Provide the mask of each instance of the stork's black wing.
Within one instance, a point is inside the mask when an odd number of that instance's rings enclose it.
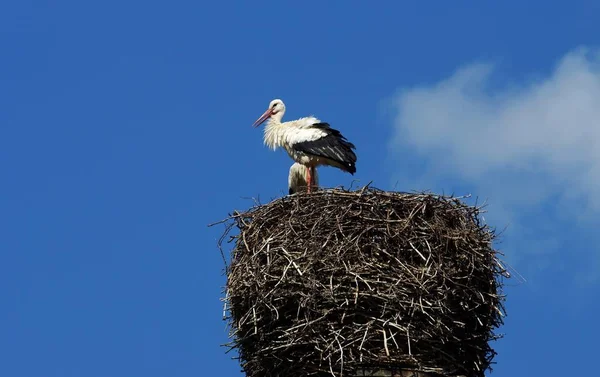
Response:
[[[357,158],[354,152],[355,145],[348,141],[338,130],[331,128],[328,123],[315,123],[310,127],[320,129],[326,133],[326,135],[316,140],[300,142],[292,145],[293,148],[301,152],[325,158],[337,163],[341,169],[353,174],[356,172],[356,165]]]

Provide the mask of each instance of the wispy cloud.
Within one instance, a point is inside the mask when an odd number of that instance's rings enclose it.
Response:
[[[585,213],[587,222],[600,214],[600,51],[581,48],[565,55],[547,77],[519,84],[503,84],[494,79],[494,64],[475,63],[459,69],[450,77],[435,84],[402,89],[394,99],[394,138],[391,145],[393,155],[404,158],[415,153],[424,164],[423,168],[402,175],[439,189],[450,181],[472,188],[479,195],[490,198],[497,225],[503,221],[517,225],[520,238],[527,238],[532,252],[542,253],[559,249],[564,242],[556,233],[557,229],[577,230],[574,222],[581,221]],[[534,228],[526,227],[532,217],[537,218]]]

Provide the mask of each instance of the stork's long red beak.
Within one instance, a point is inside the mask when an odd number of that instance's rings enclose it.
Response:
[[[270,117],[272,114],[272,108],[270,108],[262,114],[260,118],[259,118],[254,122],[253,127],[257,127]]]

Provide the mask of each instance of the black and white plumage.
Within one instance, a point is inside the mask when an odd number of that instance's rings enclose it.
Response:
[[[355,146],[347,140],[338,130],[331,128],[329,124],[321,121],[317,118],[312,116],[281,123],[286,108],[282,100],[276,99],[271,101],[269,107],[252,126],[257,127],[268,119],[264,132],[264,144],[274,150],[280,147],[284,148],[293,160],[307,168],[307,180],[309,193],[312,183],[312,179],[310,169],[322,165],[333,166],[351,174],[356,173],[356,164],[357,158],[354,152]]]
[[[307,179],[308,177],[308,170],[305,166],[296,162],[289,168],[288,185],[288,191],[289,195],[295,194],[303,190],[307,189],[308,185]],[[313,167],[311,169],[310,175],[312,178],[312,187],[318,187],[319,183],[317,168]]]

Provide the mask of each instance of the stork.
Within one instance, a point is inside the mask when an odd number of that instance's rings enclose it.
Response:
[[[338,130],[331,128],[329,124],[311,116],[298,119],[293,121],[281,122],[286,109],[285,105],[281,99],[275,99],[270,102],[269,107],[252,125],[256,128],[268,119],[264,132],[264,144],[273,150],[282,147],[294,161],[306,167],[306,175],[307,187],[309,194],[313,183],[311,168],[323,165],[335,167],[353,175],[356,171],[356,165],[357,158],[354,152],[355,146],[347,140]]]
[[[288,185],[289,191],[289,195],[299,192],[302,187],[308,187],[307,180],[307,172],[311,170],[310,174],[313,180],[313,184],[316,188],[318,185],[318,175],[316,167],[308,168],[296,162],[289,169]]]

